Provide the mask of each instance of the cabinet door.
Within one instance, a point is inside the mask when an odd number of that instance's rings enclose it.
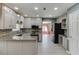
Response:
[[[69,17],[69,48],[71,55],[73,52],[73,14],[70,14]]]
[[[24,23],[24,28],[31,28],[31,21],[32,23],[31,18],[25,18]]]
[[[6,29],[10,29],[11,27],[11,14],[7,11],[5,10],[4,18],[5,16],[4,25],[5,30]]]
[[[16,28],[17,16],[16,18],[17,15],[16,14],[12,14],[12,21],[11,19],[12,28]]]
[[[22,52],[21,54],[22,48],[22,41],[15,41],[17,40],[13,41],[9,40],[11,41],[7,41],[7,49],[8,55],[19,55],[20,54],[21,56]]]
[[[78,25],[77,18],[77,14],[73,13],[69,15],[69,46],[71,54],[77,54],[78,50],[77,52],[78,46],[78,41],[77,43],[78,39],[77,41],[78,35],[77,36],[78,32],[77,23]]]
[[[37,49],[38,51],[37,46],[37,42],[35,41],[22,41],[22,51],[21,49],[22,55],[33,55],[37,54]]]
[[[67,50],[67,38],[65,37],[63,37],[63,45],[66,50]]]
[[[77,14],[77,20],[78,24],[77,25],[77,30],[78,30],[77,32],[78,34],[77,33],[78,37],[77,36],[78,41],[76,42],[78,42],[77,46],[78,44],[78,49],[77,50],[79,55],[79,14]]]

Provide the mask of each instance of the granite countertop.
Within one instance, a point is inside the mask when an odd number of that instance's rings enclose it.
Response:
[[[34,41],[32,40],[37,40],[37,37],[35,36],[36,37],[30,36],[30,33],[23,33],[22,36],[16,36],[17,33],[15,32],[9,32],[8,34],[1,37],[0,36],[0,40],[19,40],[17,41],[22,40],[27,40],[32,41],[30,40]]]
[[[2,37],[8,34],[10,31],[0,31],[0,37]]]

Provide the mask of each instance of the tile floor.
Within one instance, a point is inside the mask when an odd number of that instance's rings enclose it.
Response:
[[[53,35],[50,35],[44,34],[42,38],[42,42],[39,42],[38,45],[38,55],[67,55],[67,54],[64,48],[62,48],[62,46],[58,44],[54,44],[53,41]]]

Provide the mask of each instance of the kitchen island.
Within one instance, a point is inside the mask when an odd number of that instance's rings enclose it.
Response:
[[[30,33],[23,33],[22,36],[16,36],[16,33],[12,32],[8,33],[7,35],[0,37],[0,55],[36,55],[37,53],[38,48],[37,47],[37,37],[34,37],[30,36]]]

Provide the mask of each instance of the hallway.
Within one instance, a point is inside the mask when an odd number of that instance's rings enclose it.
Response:
[[[53,41],[53,35],[49,34],[51,35],[45,34],[43,34],[42,41],[43,42],[39,42],[38,45],[38,55],[67,55],[67,54],[64,49],[65,48],[60,47],[62,46],[58,44],[54,44]]]

